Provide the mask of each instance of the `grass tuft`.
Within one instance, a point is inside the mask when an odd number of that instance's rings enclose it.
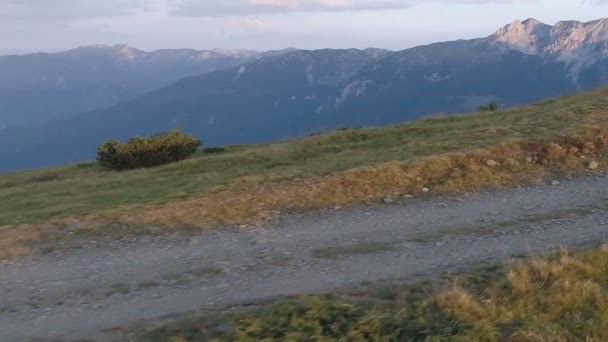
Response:
[[[377,254],[390,251],[394,249],[394,243],[365,242],[346,246],[334,246],[319,248],[312,251],[313,256],[320,258],[325,258],[336,259],[343,257],[358,255]]]

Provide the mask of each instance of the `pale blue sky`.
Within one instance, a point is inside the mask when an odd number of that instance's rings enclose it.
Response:
[[[433,42],[486,36],[513,20],[533,17],[549,24],[562,20],[588,21],[608,16],[608,0],[399,0],[102,0],[0,0],[0,51],[53,51],[69,49],[80,45],[125,43],[144,50],[186,47],[200,49],[219,47],[265,50],[292,47],[311,49],[315,48],[378,47],[396,50]]]

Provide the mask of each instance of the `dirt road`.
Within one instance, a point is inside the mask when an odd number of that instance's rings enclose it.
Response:
[[[184,233],[150,237],[139,237],[108,244],[90,240],[78,249],[57,252],[38,258],[0,264],[0,341],[28,341],[36,337],[85,338],[117,325],[205,307],[258,300],[272,296],[319,292],[365,282],[392,279],[411,279],[424,274],[447,271],[484,261],[508,258],[515,254],[544,252],[557,247],[602,243],[608,235],[608,177],[588,177],[562,181],[560,185],[547,185],[503,191],[492,191],[460,197],[430,197],[426,199],[396,199],[395,203],[320,211],[299,215],[288,215],[267,227],[248,230],[226,229],[202,234]]]

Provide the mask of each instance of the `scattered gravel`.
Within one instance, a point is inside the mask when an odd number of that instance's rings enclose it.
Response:
[[[98,332],[120,325],[181,312],[255,301],[274,296],[321,292],[362,282],[414,278],[420,275],[454,270],[478,262],[508,258],[515,254],[544,252],[562,246],[580,246],[603,243],[608,229],[608,178],[590,177],[564,181],[558,186],[541,186],[498,192],[473,193],[458,197],[408,198],[404,205],[390,197],[393,205],[382,204],[328,209],[297,215],[284,215],[271,226],[240,231],[234,227],[207,233],[176,233],[153,237],[132,238],[110,244],[87,241],[80,249],[57,251],[39,258],[0,263],[0,341],[28,341],[35,337],[54,338],[75,338],[95,336]],[[354,254],[330,259],[315,257],[313,251],[324,248],[354,246],[367,243],[392,246],[381,252]],[[430,234],[438,235],[427,241],[419,238]],[[580,208],[579,213],[572,214],[572,208]]]

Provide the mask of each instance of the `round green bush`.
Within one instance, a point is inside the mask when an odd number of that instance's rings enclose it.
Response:
[[[107,168],[115,170],[124,170],[140,168],[147,168],[167,164],[185,159],[193,154],[198,149],[201,144],[201,140],[194,136],[184,134],[178,131],[174,131],[167,133],[161,133],[147,138],[141,137],[135,137],[130,139],[128,143],[124,143],[114,140],[109,140],[97,149],[97,159],[100,165]]]

